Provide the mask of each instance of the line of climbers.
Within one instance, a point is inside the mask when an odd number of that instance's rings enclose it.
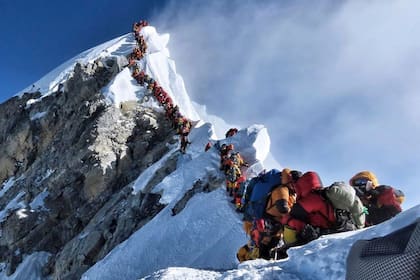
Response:
[[[174,129],[176,129],[178,135],[180,135],[180,151],[185,154],[187,146],[191,143],[188,138],[192,125],[191,121],[180,113],[178,105],[174,104],[172,99],[166,91],[159,85],[157,81],[145,73],[145,71],[140,69],[137,64],[137,61],[141,59],[145,56],[147,49],[147,45],[145,39],[140,33],[143,27],[147,26],[149,22],[141,20],[140,22],[135,22],[133,25],[133,31],[137,45],[129,55],[128,58],[128,66],[132,71],[132,77],[136,80],[139,85],[148,87],[145,94],[146,97],[153,96],[164,109],[166,117],[170,120]]]
[[[238,250],[237,257],[240,262],[257,258],[272,259],[286,258],[288,248],[305,244],[323,235],[340,232],[354,230],[380,223],[393,217],[402,211],[401,206],[404,199],[403,192],[387,185],[379,185],[377,178],[372,172],[366,171],[359,172],[350,179],[349,184],[342,182],[336,182],[328,187],[324,187],[318,174],[312,171],[303,173],[299,171],[285,168],[281,171],[274,169],[262,172],[257,176],[245,182],[242,197],[242,204],[240,209],[243,213],[243,228],[249,238],[249,242]]]
[[[217,141],[214,146],[219,151],[220,155],[220,170],[223,171],[226,179],[226,190],[230,197],[232,197],[231,203],[234,203],[237,211],[241,211],[242,207],[242,200],[243,192],[245,188],[247,179],[245,173],[246,168],[250,166],[243,158],[240,153],[234,150],[234,144],[222,144],[220,147],[220,143]],[[231,128],[226,132],[225,136],[226,138],[234,136],[238,132],[238,128]],[[207,151],[213,146],[209,141],[205,147],[205,151]]]
[[[239,153],[234,150],[233,144],[226,144],[220,145],[218,140],[215,145],[221,155],[220,168],[226,176],[226,189],[238,212],[243,212],[243,227],[249,239],[248,243],[238,250],[237,257],[240,262],[247,260],[259,258],[270,259],[279,259],[287,257],[287,248],[302,245],[316,239],[322,235],[358,229],[380,223],[395,216],[402,211],[401,206],[405,196],[401,191],[386,185],[379,185],[377,178],[372,172],[366,171],[359,172],[350,179],[349,185],[343,182],[336,182],[328,187],[324,187],[318,174],[312,171],[303,173],[299,171],[285,168],[281,171],[274,169],[262,172],[257,176],[250,179],[246,179],[245,172],[248,165]],[[185,153],[185,149],[189,143],[188,137],[191,127],[191,122],[179,112],[178,106],[174,104],[168,93],[152,78],[137,67],[137,61],[145,56],[147,49],[146,42],[140,33],[142,28],[148,24],[145,20],[133,24],[133,31],[138,45],[129,56],[129,66],[132,70],[132,77],[142,86],[147,85],[146,96],[154,96],[160,105],[164,107],[166,115],[181,138],[181,152]],[[225,133],[226,138],[234,136],[238,131],[235,127]],[[205,152],[213,146],[210,141],[205,147]]]

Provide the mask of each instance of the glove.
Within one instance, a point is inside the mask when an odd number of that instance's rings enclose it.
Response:
[[[362,214],[369,215],[369,212],[367,207],[363,207],[363,209]]]
[[[299,236],[302,241],[309,242],[316,239],[320,236],[320,229],[309,224],[306,224]]]

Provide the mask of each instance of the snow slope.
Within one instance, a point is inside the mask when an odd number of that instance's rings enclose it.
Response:
[[[193,130],[190,136],[191,144],[186,155],[181,155],[178,161],[177,169],[151,190],[162,194],[160,203],[168,204],[156,217],[110,253],[106,258],[93,267],[84,275],[83,279],[115,279],[119,275],[125,275],[126,279],[135,279],[153,272],[159,269],[175,265],[199,268],[210,268],[219,270],[233,268],[236,264],[235,251],[246,242],[246,237],[242,229],[241,217],[235,211],[224,191],[223,173],[219,170],[219,152],[214,148],[205,153],[203,149],[211,134],[208,125],[204,125]],[[268,141],[265,129],[261,126],[251,126],[225,142],[233,143],[248,162],[252,163],[257,162],[262,153],[257,151],[259,147],[253,146]],[[205,183],[208,173],[220,177],[221,181],[220,188],[210,193],[200,193],[193,196],[183,211],[173,217],[171,209],[194,184],[199,178]],[[143,190],[153,174],[156,167],[152,165],[139,178],[133,188],[135,192]],[[163,162],[157,162],[156,166],[160,166]]]
[[[379,225],[361,230],[325,236],[306,245],[290,249],[288,260],[274,261],[257,260],[245,262],[239,265],[233,264],[230,270],[222,272],[219,267],[212,266],[221,262],[217,257],[208,253],[207,248],[211,246],[224,250],[226,245],[231,251],[233,256],[237,248],[244,243],[243,231],[231,229],[238,226],[239,219],[230,207],[224,209],[226,218],[222,220],[216,229],[209,229],[205,236],[198,236],[195,241],[182,236],[172,239],[165,239],[164,243],[159,242],[157,250],[161,249],[164,257],[155,259],[149,257],[145,259],[130,255],[121,248],[113,251],[114,259],[121,259],[121,267],[105,260],[86,273],[83,279],[116,279],[109,276],[110,272],[115,277],[114,271],[120,272],[118,279],[138,279],[145,271],[137,267],[156,261],[158,267],[168,265],[167,254],[167,248],[174,246],[173,241],[182,244],[196,244],[176,253],[176,260],[172,261],[172,267],[155,272],[141,279],[280,279],[318,280],[332,279],[345,279],[346,267],[346,261],[349,250],[354,242],[360,239],[369,239],[386,235],[396,230],[411,224],[420,218],[420,205],[403,212],[394,218]],[[220,189],[210,196],[215,200],[206,202],[213,205],[200,206],[199,202],[203,202],[203,197],[197,197],[189,206],[188,212],[174,217],[170,224],[174,223],[181,228],[191,221],[190,229],[195,232],[198,223],[210,226],[213,220],[213,215],[207,215],[205,220],[201,219],[202,211],[196,212],[195,210],[204,209],[217,209],[224,206],[223,200],[227,198]],[[197,247],[196,242],[209,239],[214,234],[220,236],[224,241],[209,245],[205,240],[199,252],[194,252]],[[191,269],[191,267],[201,267],[206,266],[200,263],[203,254],[207,256],[207,264],[212,270]],[[143,240],[138,236],[138,243],[133,242],[131,252],[141,248]],[[162,226],[154,223],[155,229],[148,230],[158,232],[162,231]],[[191,260],[191,252],[196,256],[196,260]],[[226,255],[224,260],[231,260],[231,255]],[[130,259],[131,265],[126,266],[126,259]],[[125,243],[121,247],[126,248],[130,245]],[[157,240],[160,241],[160,233]],[[171,249],[168,255],[172,255]],[[237,234],[236,236],[229,233]]]

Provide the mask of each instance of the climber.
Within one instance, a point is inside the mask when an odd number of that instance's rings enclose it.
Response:
[[[137,82],[138,84],[143,85],[144,83],[144,75],[145,75],[143,70],[140,71],[138,67],[135,67],[133,71],[132,76]]]
[[[281,184],[273,189],[267,201],[266,210],[267,216],[274,220],[278,222],[282,222],[282,220],[290,211],[296,201],[296,194],[294,185],[296,182],[302,175],[301,171],[293,170],[293,171],[287,168],[283,168],[281,175]]]
[[[135,37],[136,43],[137,41],[137,46],[141,52],[141,53],[145,54],[147,49],[147,45],[145,40],[143,36],[138,34],[136,34]]]
[[[136,40],[138,44],[139,47],[141,47],[145,45],[146,43],[146,42],[143,36],[141,35],[136,35]]]
[[[238,131],[238,129],[236,128],[231,128],[226,132],[225,136],[226,138],[234,136]]]
[[[283,238],[287,239],[290,232],[287,228],[284,230],[284,226],[289,221],[289,214],[296,200],[294,185],[303,174],[299,171],[286,168],[281,171],[264,173],[258,176],[266,179],[256,179],[250,180],[244,195],[245,200],[242,207],[251,207],[251,209],[259,209],[258,203],[253,202],[252,206],[247,206],[247,197],[252,196],[253,189],[257,192],[263,201],[261,206],[264,207],[262,218],[257,219],[264,221],[264,225],[272,225],[268,229],[265,227],[263,232],[258,231],[260,235],[264,234],[266,242],[258,246],[262,248],[262,256],[267,259],[271,258],[278,259],[287,257],[286,251],[288,247],[278,246],[279,242],[283,242]],[[244,226],[249,223],[248,219],[245,215],[249,210],[245,209],[244,218]],[[275,185],[271,188],[264,187],[264,184]],[[251,222],[255,224],[255,219]],[[278,179],[274,178],[277,175]],[[256,180],[256,183],[251,183]],[[265,178],[266,175],[270,177]],[[271,181],[273,183],[267,183]],[[252,194],[247,194],[249,192]],[[266,193],[266,195],[261,194]],[[255,228],[254,233],[255,236]]]
[[[206,145],[204,149],[206,153],[212,146],[212,143],[209,141]]]
[[[161,89],[154,93],[155,97],[157,100],[161,105],[164,105],[168,97],[168,93],[164,90],[161,87]]]
[[[166,92],[162,93],[163,98],[162,96],[161,104],[164,106],[167,104],[173,104],[173,102],[171,98],[168,94],[165,95]]]
[[[387,185],[380,185],[375,175],[369,171],[361,171],[352,177],[349,182],[351,186],[355,188],[356,192],[363,204],[367,209],[366,226],[376,225],[393,217],[402,211],[401,205],[404,201],[405,197],[403,192]]]
[[[145,75],[144,70],[141,70],[139,74],[136,79],[137,82],[142,86],[144,85]]]
[[[172,124],[173,128],[177,129],[177,120],[182,116],[179,110],[179,106],[177,105],[175,105],[172,109],[170,117],[171,121],[172,119]]]
[[[296,202],[292,207],[287,215],[282,218],[282,224],[284,224],[283,237],[284,243],[289,246],[302,245],[316,239],[323,234],[330,233],[336,222],[336,219],[333,206],[326,200],[322,196],[318,191],[322,188],[322,183],[317,173],[313,172],[307,172],[298,178],[296,182],[292,184],[295,192],[296,192]]]
[[[249,260],[254,260],[260,257],[259,248],[250,242],[240,248],[237,253],[237,258],[239,262],[243,262]]]
[[[233,197],[234,197],[232,201],[235,205],[237,212],[241,212],[242,206],[242,197],[243,193],[241,192],[240,191],[241,187],[243,190],[243,185],[245,184],[246,180],[246,175],[242,173],[237,179],[233,190]]]
[[[128,66],[129,67],[135,66],[136,65],[136,61],[134,56],[132,52],[129,56],[128,61],[129,61]]]
[[[140,27],[139,23],[135,22],[136,23],[133,23],[132,31],[136,34],[135,35],[139,33],[141,29],[141,25]]]
[[[140,74],[140,69],[138,67],[134,67],[133,74],[132,72],[132,77],[137,81],[138,78]]]
[[[234,145],[232,144],[226,145],[228,144],[223,144],[221,147],[220,153],[221,159],[221,163],[220,170],[226,171],[230,164],[230,160],[231,162],[230,156],[234,149]]]
[[[154,80],[151,78],[149,78],[147,87],[146,88],[146,94],[148,95],[152,95],[154,91],[155,86],[158,86],[158,83]],[[145,83],[146,81],[146,76],[145,78]]]
[[[144,20],[140,20],[140,22],[137,22],[133,23],[133,27],[132,30],[135,34],[139,34],[142,28],[148,25],[148,22]]]
[[[148,26],[148,22],[145,20],[140,20],[138,24],[139,24],[139,26],[143,27]]]
[[[187,145],[192,143],[188,140],[188,136],[190,132],[191,126],[191,121],[185,117],[181,117],[178,121],[179,128],[178,129],[178,133],[180,136],[181,144],[180,149],[183,154],[184,152],[185,154]]]
[[[135,59],[139,60],[143,58],[143,53],[140,48],[136,47],[137,48],[134,48],[133,52],[132,52]]]
[[[226,181],[226,190],[229,194],[230,196],[234,196],[237,190],[237,181],[242,175],[242,173],[239,167],[232,161],[228,160],[224,163],[226,167],[225,173]],[[235,197],[231,202],[235,203]]]
[[[180,116],[177,121],[177,134],[182,135],[188,136],[191,127],[191,123],[186,117]]]
[[[165,104],[164,108],[165,110],[165,115],[167,120],[171,120],[171,117],[174,106],[175,105],[171,104],[167,103],[169,104]]]
[[[258,247],[259,251],[259,257],[267,260],[271,260],[271,250],[279,243],[281,236],[281,231],[282,225],[274,220],[264,218],[260,219],[253,220],[252,224],[251,233],[251,239],[253,244]]]
[[[163,88],[159,86],[155,86],[153,91],[153,95],[159,102],[159,99],[163,89],[161,89]]]
[[[223,143],[220,148],[220,170],[224,170],[223,161],[224,163],[224,157],[227,156],[228,151],[227,148],[227,144]]]
[[[192,143],[189,141],[187,136],[183,135],[181,135],[180,138],[180,149],[181,153],[185,154],[186,153],[186,149],[189,143],[190,144]]]
[[[155,82],[153,81],[155,80],[148,75],[145,75],[144,82],[148,84]]]
[[[242,157],[239,153],[240,152],[232,151],[230,154],[230,160],[232,160],[239,168],[244,167],[249,167],[249,165]]]

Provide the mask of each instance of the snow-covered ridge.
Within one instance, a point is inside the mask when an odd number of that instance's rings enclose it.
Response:
[[[73,72],[74,66],[78,63],[84,64],[91,63],[97,59],[112,56],[124,56],[129,54],[135,44],[131,37],[131,34],[126,34],[85,51],[65,62],[51,71],[46,75],[32,85],[28,86],[15,95],[21,96],[25,93],[37,91],[41,92],[42,96],[44,97],[58,90],[60,84],[63,83],[70,78]]]

